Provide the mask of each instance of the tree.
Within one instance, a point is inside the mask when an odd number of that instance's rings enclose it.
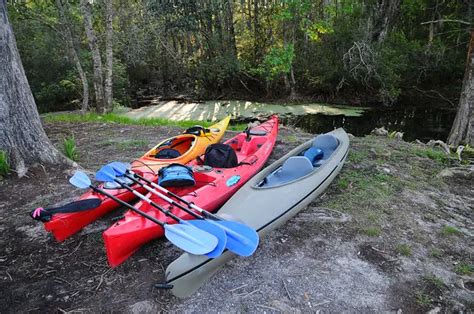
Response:
[[[93,66],[93,76],[95,96],[96,108],[97,113],[105,113],[107,109],[106,103],[105,102],[103,72],[102,61],[97,40],[94,29],[93,29],[91,4],[89,0],[81,0],[80,3],[81,9],[84,16],[84,23],[87,37],[92,56]]]
[[[105,89],[105,99],[107,110],[111,110],[113,106],[112,76],[113,72],[113,18],[113,0],[105,0],[106,26],[106,46],[105,50],[106,54],[106,73],[104,91]]]
[[[83,98],[81,110],[84,114],[87,110],[89,105],[89,92],[88,81],[77,52],[75,46],[72,33],[69,26],[69,22],[66,16],[65,8],[62,0],[56,0],[56,5],[58,9],[61,23],[63,25],[62,32],[60,32],[66,43],[67,48],[70,60],[74,63],[83,87]]]
[[[18,51],[15,38],[8,17],[6,0],[0,0],[0,71],[1,75],[0,84],[0,149],[6,151],[12,166],[20,177],[26,174],[28,167],[38,162],[40,163],[53,164],[69,162],[63,155],[59,153],[49,140],[43,129],[35,103]]]
[[[471,146],[474,146],[474,30],[472,28],[469,46],[468,48],[466,69],[463,80],[461,95],[459,101],[459,106],[448,140],[448,145],[457,146],[462,142]]]

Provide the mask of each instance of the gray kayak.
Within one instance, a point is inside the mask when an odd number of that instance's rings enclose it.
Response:
[[[260,237],[280,226],[304,208],[324,191],[341,170],[347,156],[349,147],[349,137],[343,129],[339,129],[320,135],[296,148],[263,170],[245,184],[218,212],[219,216],[244,223],[258,231]],[[222,266],[236,255],[226,250],[220,257],[212,259],[201,255],[183,254],[166,268],[166,283],[158,286],[169,289],[176,297],[187,297],[197,290]]]

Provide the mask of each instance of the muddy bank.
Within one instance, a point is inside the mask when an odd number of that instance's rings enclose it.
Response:
[[[444,311],[472,310],[474,302],[472,245],[474,192],[472,188],[473,173],[454,159],[447,159],[441,151],[384,137],[353,138],[348,161],[341,173],[324,195],[284,226],[265,239],[254,256],[234,260],[191,298],[181,300],[152,288],[153,284],[162,280],[166,266],[181,253],[161,239],[145,246],[121,266],[111,270],[107,265],[101,234],[121,212],[115,212],[92,224],[77,235],[62,243],[58,243],[27,215],[32,208],[70,200],[80,194],[67,184],[68,173],[62,169],[37,169],[22,179],[10,178],[0,183],[0,232],[0,312],[53,311],[81,310],[86,313],[104,310],[140,312],[161,310],[174,311],[235,311],[270,312],[347,311],[370,312],[391,311],[416,312],[439,308]],[[45,125],[48,134],[55,144],[60,146],[64,137],[73,132],[77,142],[81,165],[92,172],[111,160],[129,160],[142,154],[159,140],[180,131],[176,128],[131,126],[90,123],[74,124],[59,123]],[[282,128],[270,162],[312,136],[287,128]],[[226,139],[236,133],[227,132]]]

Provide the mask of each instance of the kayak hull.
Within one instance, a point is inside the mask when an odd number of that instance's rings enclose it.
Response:
[[[233,168],[214,168],[203,170],[196,160],[186,164],[193,167],[196,185],[191,187],[169,188],[170,191],[176,194],[200,207],[212,212],[216,211],[221,206],[242,186],[263,167],[274,147],[278,131],[278,119],[275,117],[253,129],[267,131],[265,136],[253,136],[247,141],[245,133],[241,133],[225,142],[235,148],[240,165]],[[109,264],[114,268],[119,265],[146,243],[164,235],[161,227],[149,220],[133,212],[129,211],[125,214],[124,218],[113,225],[107,230],[103,234]],[[189,214],[169,204],[154,194],[147,194],[154,202],[167,209],[182,219],[189,220],[194,218]],[[140,201],[136,207],[159,220],[169,223],[176,222],[144,201]]]
[[[161,142],[153,148],[146,154],[132,163],[132,167],[135,172],[140,173],[152,181],[156,182],[157,178],[156,173],[160,168],[176,162],[181,163],[186,163],[191,161],[204,152],[207,146],[214,143],[218,143],[222,138],[229,123],[231,117],[228,117],[209,127],[210,132],[200,135],[179,135],[165,140]],[[55,214],[50,221],[44,223],[45,230],[52,233],[54,237],[57,241],[63,241],[78,232],[89,224],[110,212],[120,207],[118,203],[99,193],[89,190],[83,194],[77,200],[96,198],[101,200],[99,207],[86,211],[67,213]],[[187,138],[193,139],[193,145],[185,152],[177,158],[171,159],[159,159],[148,156],[162,144],[176,138],[176,139]],[[105,189],[108,193],[124,201],[129,203],[135,200],[136,196],[128,190],[120,188],[121,189]],[[140,193],[144,193],[145,189],[141,188],[137,185],[131,185]],[[103,188],[103,183],[97,187]]]
[[[284,162],[289,158],[297,155],[311,146],[311,141],[299,146],[259,173],[244,186],[220,209],[217,215],[221,216],[232,217],[254,228],[262,238],[267,234],[287,221],[305,207],[325,190],[334,179],[340,171],[345,161],[349,147],[349,138],[342,128],[329,133],[337,138],[340,144],[336,150],[326,162],[310,174],[302,177],[298,180],[274,187],[259,187],[260,183],[267,177],[281,167]],[[219,258],[211,259],[204,256],[198,256],[185,253],[170,264],[166,270],[166,285],[170,286],[173,294],[178,297],[187,297],[193,293],[222,266],[236,255],[226,250]]]

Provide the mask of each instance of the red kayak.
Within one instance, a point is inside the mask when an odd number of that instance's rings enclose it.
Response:
[[[188,187],[171,187],[167,189],[201,208],[214,212],[228,200],[235,192],[264,166],[274,147],[278,132],[278,118],[275,116],[267,121],[228,140],[224,143],[232,148],[237,158],[237,166],[230,168],[222,168],[203,166],[198,159],[187,164],[193,169],[196,185]],[[164,235],[162,227],[147,219],[131,211],[127,211],[122,219],[110,227],[103,234],[109,264],[114,268],[123,262],[143,245],[148,242]],[[144,201],[139,201],[135,207],[160,220],[170,224],[177,223]],[[183,219],[187,220],[194,219],[191,215],[169,204],[154,194],[148,193],[148,197],[161,206],[171,210],[171,212]]]
[[[76,201],[65,206],[70,206],[76,204],[83,204],[90,200],[89,204],[93,204],[93,207],[87,208],[89,210],[84,210],[67,213],[55,213],[50,220],[43,223],[46,230],[52,233],[57,241],[63,241],[67,238],[76,233],[89,224],[115,209],[119,207],[118,203],[99,193],[89,190],[78,198]],[[107,187],[108,183],[97,186],[101,189],[103,189],[110,194],[126,202],[133,201],[136,197],[131,193],[125,189],[114,186]],[[155,174],[141,172],[148,180],[156,181],[157,178]],[[145,189],[135,184],[130,186],[135,189],[140,193],[144,193]]]

